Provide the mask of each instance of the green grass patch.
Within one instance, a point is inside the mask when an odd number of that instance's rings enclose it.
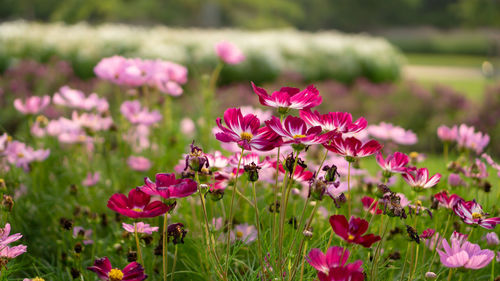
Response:
[[[480,68],[484,61],[490,61],[491,63],[491,59],[485,56],[473,55],[447,54],[435,54],[413,53],[405,53],[409,65],[427,65],[444,66],[467,67],[473,67]]]

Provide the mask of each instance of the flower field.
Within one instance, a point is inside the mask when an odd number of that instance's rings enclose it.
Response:
[[[498,89],[490,88],[482,104],[474,104],[447,88],[427,90],[412,82],[388,83],[398,76],[401,57],[386,41],[326,33],[271,32],[244,34],[232,31],[204,32],[156,28],[146,31],[125,26],[48,26],[15,22],[0,25],[1,54],[9,66],[0,79],[0,126],[0,188],[2,195],[0,233],[0,280],[315,280],[326,281],[391,280],[498,280],[500,274],[499,227],[500,222],[498,144]],[[55,54],[72,62],[86,61],[96,78],[82,79],[68,63],[51,58]],[[254,80],[256,60],[266,62],[277,75]],[[335,69],[328,66],[346,64],[355,69]],[[332,78],[349,81],[350,85],[333,82]],[[109,41],[102,40],[108,33],[117,37]],[[302,74],[299,79],[288,71]]]

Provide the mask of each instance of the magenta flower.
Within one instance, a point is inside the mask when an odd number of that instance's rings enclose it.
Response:
[[[362,235],[368,230],[369,222],[361,218],[351,217],[349,223],[344,215],[332,215],[329,220],[332,228],[335,233],[347,242],[361,245],[364,247],[369,248],[374,243],[382,239],[380,236],[372,234]]]
[[[136,231],[138,232],[136,233],[141,233],[150,235],[154,232],[157,232],[159,229],[159,227],[152,227],[148,224],[146,224],[143,222],[140,222],[131,224],[122,223],[122,227],[128,232],[133,233]]]
[[[455,204],[453,209],[456,215],[460,217],[466,224],[473,225],[478,225],[484,228],[489,229],[494,229],[496,225],[500,223],[500,217],[486,218],[488,214],[484,213],[481,205],[477,203],[475,199],[471,201],[467,201],[461,200]]]
[[[146,107],[142,107],[139,101],[135,100],[136,101],[127,101],[123,102],[120,108],[120,111],[125,117],[128,121],[135,125],[144,125],[149,126],[160,121],[162,118],[162,116],[158,110],[154,110],[150,112]]]
[[[292,179],[298,182],[303,182],[303,183],[307,182],[313,177],[313,173],[303,168],[302,166],[298,165],[297,165],[294,173]],[[278,168],[280,173],[285,174],[285,169],[284,169],[282,164],[280,162],[279,168]],[[275,168],[276,166],[276,161],[271,165]]]
[[[330,132],[323,134],[321,127],[317,126],[308,128],[305,122],[300,118],[292,116],[287,116],[283,123],[277,117],[273,116],[271,119],[265,122],[268,127],[271,130],[281,137],[282,137],[284,144],[291,144],[294,149],[302,150],[304,146],[308,146],[314,144],[322,144],[326,142],[333,136],[338,133],[334,132]]]
[[[443,250],[437,249],[437,251],[440,256],[441,263],[445,266],[449,268],[453,268],[462,267],[469,269],[479,269],[484,267],[488,265],[493,259],[495,255],[493,251],[487,249],[481,250],[480,246],[466,241],[462,243],[456,239],[451,238],[451,247],[446,239],[443,239],[442,242]]]
[[[321,114],[317,111],[312,112],[308,109],[306,110],[300,110],[300,116],[308,125],[313,126],[320,126],[323,131],[333,131],[345,134],[350,133],[356,133],[366,128],[367,124],[366,119],[362,117],[357,120],[353,122],[351,114],[346,112],[330,112],[327,114]]]
[[[142,266],[136,262],[131,262],[121,270],[117,268],[113,268],[108,258],[104,257],[105,258],[96,259],[93,266],[87,267],[88,270],[92,271],[97,274],[100,279],[106,281],[141,281],[146,279],[147,277]]]
[[[409,161],[409,157],[405,154],[400,152],[395,152],[394,154],[388,155],[386,159],[383,158],[382,153],[377,153],[376,157],[377,163],[383,170],[389,173],[403,173],[406,171],[406,167]]]
[[[382,214],[383,212],[383,210],[379,208],[378,207],[377,209],[379,202],[368,196],[364,196],[361,200],[362,204],[363,204],[363,208],[365,211],[369,211],[372,214]]]
[[[142,172],[147,171],[151,168],[152,164],[151,163],[147,158],[140,156],[131,156],[127,158],[127,163],[130,168],[135,171],[139,171]]]
[[[437,134],[440,140],[441,140],[444,142],[451,142],[457,140],[458,130],[457,126],[452,126],[454,127],[450,128],[444,125],[441,126],[437,128]]]
[[[337,154],[346,157],[347,161],[352,161],[356,158],[366,157],[374,154],[382,149],[382,145],[378,142],[374,140],[371,140],[363,144],[362,142],[354,137],[343,138],[339,136],[334,137],[330,143],[324,145],[325,148]]]
[[[378,125],[370,125],[367,129],[370,135],[378,139],[388,141],[392,141],[395,143],[403,145],[411,145],[416,144],[418,140],[416,134],[409,130],[406,130],[401,127],[388,123],[382,122]]]
[[[281,114],[285,113],[290,109],[308,109],[317,106],[322,103],[322,98],[319,93],[319,91],[312,85],[301,91],[297,88],[287,87],[283,87],[278,91],[273,92],[271,96],[268,95],[267,91],[262,88],[257,87],[252,81],[252,86],[255,93],[259,96],[259,100],[262,105],[277,108]]]
[[[47,107],[50,102],[50,96],[45,96],[41,97],[37,96],[34,96],[27,98],[25,102],[24,102],[20,99],[15,99],[14,102],[14,107],[20,112],[24,114],[36,114],[40,112]]]
[[[406,173],[402,174],[402,176],[407,183],[416,191],[421,191],[435,186],[439,181],[442,176],[438,173],[433,176],[429,178],[429,172],[427,168],[421,168],[416,170],[407,169]]]
[[[128,197],[123,194],[119,194],[119,193],[112,195],[108,202],[107,207],[116,212],[128,217],[133,218],[147,218],[154,217],[165,214],[167,212],[172,208],[166,205],[160,201],[156,201],[150,202],[151,196],[145,193],[138,188],[134,188],[129,192]]]
[[[162,197],[166,199],[172,199],[181,198],[189,196],[194,193],[198,190],[197,182],[191,179],[176,179],[174,174],[162,173],[158,173],[155,178],[157,183],[151,181],[149,178],[145,178],[145,185],[139,187],[141,191],[147,194],[152,195],[157,195]]]
[[[447,191],[442,191],[442,192],[435,194],[434,197],[439,203],[440,205],[445,207],[449,209],[453,209],[453,208],[457,202],[463,200],[461,197],[455,194],[453,194],[450,196],[449,196]]]
[[[248,114],[243,116],[240,109],[230,108],[224,112],[224,121],[227,127],[223,127],[220,117],[216,120],[218,127],[222,132],[216,133],[216,139],[222,142],[227,143],[233,142],[238,144],[239,147],[248,150],[266,151],[271,150],[275,147],[280,145],[281,141],[279,136],[267,127],[260,127],[260,121],[254,114]]]
[[[435,233],[435,230],[430,228],[425,230],[424,230],[420,236],[420,238],[425,239],[427,239],[432,238]]]
[[[233,64],[238,64],[245,60],[245,56],[237,46],[230,42],[225,41],[221,41],[215,45],[215,50],[217,54],[217,55],[224,63],[235,65]]]
[[[310,251],[307,258],[308,263],[318,271],[318,277],[320,281],[360,281],[364,280],[364,275],[362,271],[362,263],[361,259],[350,264],[346,264],[350,254],[348,250],[341,247],[330,247],[327,251],[326,255],[319,249],[315,248]]]

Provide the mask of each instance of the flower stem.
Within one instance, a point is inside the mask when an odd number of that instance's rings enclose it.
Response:
[[[239,171],[241,162],[243,156],[244,148],[242,148],[238,163],[235,177],[235,181],[232,194],[229,212],[227,234],[227,238],[226,245],[227,243],[226,252],[225,276],[228,276],[229,272],[229,268],[230,238],[230,233],[232,226],[233,214],[233,210],[234,200],[237,188]]]
[[[304,267],[304,260],[306,259],[302,259],[301,270],[300,281],[304,280],[303,279]],[[306,252],[308,247],[308,241],[306,241],[305,244],[303,252],[303,255],[301,256],[306,256]]]
[[[254,202],[254,206],[256,218],[257,240],[258,238],[258,252],[260,264],[261,264],[262,278],[264,278],[264,263],[262,259],[262,249],[260,232],[260,228],[261,224],[260,223],[260,219],[257,202],[257,198],[255,186],[255,182],[252,182],[253,196]]]
[[[278,189],[278,185],[279,179],[278,181],[279,172],[279,168],[280,158],[279,160],[280,154],[280,147],[278,147],[277,153],[275,177],[275,178],[274,199],[272,203],[274,205],[273,220],[271,234],[272,239],[271,239],[274,246],[274,243],[276,235],[277,213],[277,209],[276,205],[279,188]]]
[[[171,276],[170,281],[171,281],[175,280],[173,279],[175,271],[177,256],[178,245],[176,243],[174,253],[174,258],[173,263]]]
[[[350,175],[351,163],[349,160],[348,165],[348,175],[347,179],[348,187],[348,216],[350,219],[351,215],[351,200],[352,200],[350,184]]]
[[[168,250],[167,245],[167,234],[168,220],[168,216],[166,212],[164,215],[164,219],[162,242],[163,251],[162,251],[163,271],[163,280],[165,281],[167,280],[168,256],[167,254]]]
[[[139,258],[140,261],[142,266],[145,266],[142,258],[142,254],[140,246],[138,234],[137,227],[137,223],[135,223],[134,226],[134,231],[136,243],[137,251]]]
[[[450,281],[452,276],[453,268],[450,268],[449,270],[448,279],[446,280]]]
[[[437,247],[439,242],[439,238],[435,240],[437,241],[436,242],[432,250],[434,251],[434,253],[430,263],[428,271],[431,271],[433,263],[435,259],[437,253],[436,248]],[[452,217],[452,213],[450,213],[448,217],[448,219],[444,230],[442,234],[441,233],[441,237],[446,237],[446,233],[448,228]]]

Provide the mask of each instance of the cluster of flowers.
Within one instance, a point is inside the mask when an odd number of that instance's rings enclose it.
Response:
[[[481,132],[476,132],[474,127],[470,127],[465,124],[462,124],[459,126],[456,125],[450,128],[444,125],[440,126],[437,130],[438,137],[443,141],[449,143],[456,142],[459,148],[464,149],[468,149],[475,152],[475,153],[480,154],[488,144],[490,139],[488,135]]]
[[[6,172],[10,169],[8,164],[23,168],[25,171],[29,171],[29,164],[34,161],[43,161],[48,157],[50,153],[50,149],[40,149],[36,150],[24,143],[16,140],[12,140],[12,138],[5,133],[0,136],[0,170]]]

